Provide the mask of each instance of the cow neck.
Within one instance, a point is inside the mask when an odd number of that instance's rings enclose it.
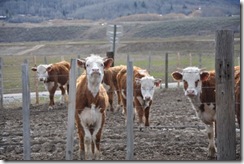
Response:
[[[96,104],[98,100],[98,98],[97,98],[99,94],[98,94],[100,86],[100,84],[97,86],[95,86],[89,83],[87,80],[87,86],[88,86],[86,90],[88,90],[85,92],[88,92],[89,96],[87,97],[88,101],[90,101],[92,103]],[[90,84],[90,86],[88,85]]]
[[[196,111],[199,111],[199,106],[201,105],[200,94],[198,94],[198,95],[193,97],[189,97]]]

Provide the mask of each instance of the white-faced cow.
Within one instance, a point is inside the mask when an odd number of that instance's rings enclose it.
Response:
[[[112,64],[113,60],[112,58],[103,58],[97,55],[92,55],[84,59],[76,59],[79,66],[84,68],[86,72],[80,76],[77,80],[76,89],[77,89],[76,94],[76,111],[75,115],[76,125],[78,132],[79,141],[80,147],[80,158],[89,160],[94,159],[100,159],[100,142],[103,128],[105,121],[106,110],[109,105],[108,96],[105,89],[101,83],[103,79],[104,73],[104,69],[108,68]]]
[[[150,76],[148,72],[138,67],[133,67],[133,75],[134,73],[133,80],[134,78],[133,87],[133,101],[134,107],[139,119],[139,127],[141,131],[143,127],[144,126],[149,127],[149,114],[152,102],[155,89],[156,86],[159,86],[161,79],[156,79],[152,76]],[[119,90],[121,91],[120,94],[121,99],[125,116],[126,119],[126,78],[127,74],[126,72],[126,68],[124,68],[118,73],[117,78]]]
[[[66,101],[67,101],[67,96],[65,88],[66,88],[68,93],[69,89],[69,76],[70,64],[66,61],[61,61],[61,62],[45,65],[47,64],[41,64],[36,67],[32,67],[32,71],[36,71],[37,73],[38,79],[39,81],[44,83],[46,90],[50,91],[49,92],[49,96],[50,100],[48,109],[53,109],[54,103],[54,95],[57,88],[58,87],[60,88],[62,96],[61,94],[61,97],[60,102],[63,103]]]
[[[204,71],[196,67],[187,67],[180,72],[176,71],[171,74],[173,78],[174,79],[178,81],[183,81],[184,94],[190,98],[195,108],[196,112],[198,116],[203,122],[206,126],[208,137],[209,142],[208,149],[208,156],[211,157],[215,157],[216,151],[214,132],[214,123],[216,120],[215,99],[215,73],[214,71],[210,72]]]
[[[189,97],[191,101],[195,108],[197,114],[200,119],[205,123],[208,135],[209,144],[208,147],[208,156],[212,158],[214,158],[216,154],[215,138],[217,134],[216,133],[216,120],[215,97],[215,71],[204,71],[196,67],[187,67],[180,72],[176,71],[172,73],[173,80],[174,79],[178,81],[183,81],[184,91],[185,95]],[[238,67],[235,67],[235,75],[233,76],[237,76]],[[237,108],[237,117],[239,120],[238,113],[238,105]],[[236,87],[236,90],[238,90],[238,87]],[[238,95],[237,92],[235,95],[239,96]],[[215,132],[214,129],[214,124],[215,126]]]

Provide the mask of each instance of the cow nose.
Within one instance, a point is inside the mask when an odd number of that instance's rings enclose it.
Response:
[[[44,81],[44,79],[42,78],[40,78],[39,81]]]
[[[99,69],[97,69],[93,68],[92,71],[95,72],[99,72]]]
[[[187,94],[188,96],[192,96],[195,95],[195,91],[193,90],[187,90]]]
[[[146,98],[145,96],[145,101],[149,101],[150,99],[150,97],[148,95]]]

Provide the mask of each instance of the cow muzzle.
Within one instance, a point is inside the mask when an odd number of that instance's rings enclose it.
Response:
[[[196,96],[197,95],[196,91],[192,89],[187,89],[189,90],[186,90],[185,94],[187,95],[185,96],[191,96],[189,97]]]

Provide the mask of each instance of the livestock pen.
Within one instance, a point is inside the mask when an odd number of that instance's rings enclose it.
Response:
[[[169,89],[162,87],[155,91],[154,99],[150,116],[151,126],[149,130],[143,131],[139,131],[135,119],[134,136],[134,160],[207,160],[207,153],[206,149],[207,145],[205,131],[203,123],[197,118],[188,99],[183,94],[181,87]],[[67,122],[68,118],[67,104],[62,106],[58,104],[54,110],[48,112],[47,108],[48,96],[43,97],[39,94],[40,101],[36,105],[36,94],[33,94],[30,104],[30,134],[31,152],[30,156],[31,160],[65,160]],[[0,158],[4,160],[23,160],[23,144],[22,97],[13,96],[14,101],[9,101],[4,99],[1,111],[1,143]],[[17,56],[13,55],[2,57],[2,64],[3,98],[5,94],[21,93],[22,89],[21,84],[21,64],[26,59],[29,69],[36,64],[57,62],[63,59],[70,61],[71,58],[85,58],[88,54],[48,55],[35,55],[33,51],[32,54],[21,55]],[[102,160],[126,160],[126,136],[127,134],[123,116],[121,111],[113,112],[107,111],[107,117],[101,145]],[[183,68],[190,65],[206,67],[207,70],[214,69],[214,53],[204,52],[199,53],[193,52],[167,52],[169,56],[167,69],[169,74],[179,68]],[[165,56],[166,52],[159,52],[151,51],[147,54],[133,53],[129,54],[133,64],[149,70],[150,74],[157,78],[161,78],[164,83],[165,79]],[[126,53],[121,53],[118,51],[115,57],[115,65],[126,64]],[[35,73],[29,71],[30,92],[36,92],[36,77]],[[241,159],[241,144],[240,133],[236,134],[236,155],[237,159]],[[78,159],[78,145],[75,132],[74,139],[74,147],[73,160]],[[42,84],[38,84],[37,91],[38,93],[45,90]],[[235,56],[235,65],[238,65],[238,56]],[[173,82],[172,78],[168,75],[168,83]],[[78,76],[83,70],[77,71]],[[105,52],[100,54],[101,56],[105,56]]]

